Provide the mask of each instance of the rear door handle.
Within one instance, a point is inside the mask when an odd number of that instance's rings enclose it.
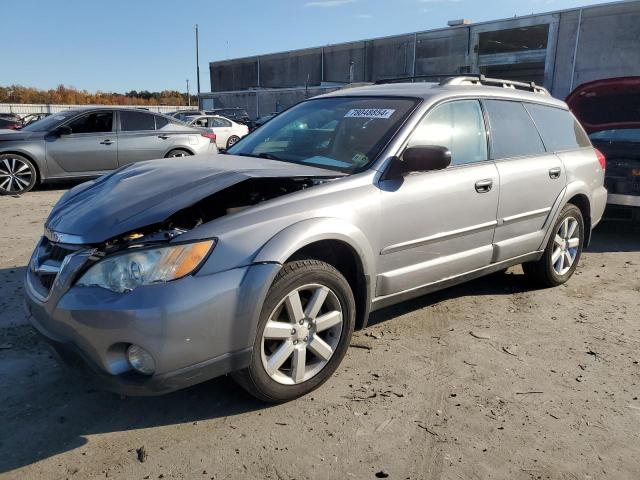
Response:
[[[109,139],[106,139],[103,141],[99,143],[105,145],[110,145],[114,143],[115,142]]]
[[[475,184],[475,188],[478,193],[486,193],[490,191],[491,191],[493,184],[493,180],[491,179],[485,179],[483,180],[477,181]]]
[[[556,168],[551,168],[549,171],[549,177],[552,179],[557,179],[560,177],[561,173],[561,168],[559,167],[554,167]]]
[[[170,137],[167,135],[158,135],[158,138],[163,139],[167,139]]]

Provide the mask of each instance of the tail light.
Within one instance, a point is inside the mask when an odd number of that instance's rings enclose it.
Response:
[[[210,143],[215,143],[216,141],[216,134],[214,133],[202,133],[201,135],[204,137],[208,138],[210,141]]]
[[[595,148],[595,152],[597,156],[599,162],[603,171],[606,171],[606,158],[605,156],[599,149]]]

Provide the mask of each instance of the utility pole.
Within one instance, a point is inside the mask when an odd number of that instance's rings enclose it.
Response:
[[[200,99],[200,79],[199,58],[199,37],[198,24],[196,24],[195,27],[196,50],[196,55],[197,77],[197,85],[198,103]]]
[[[187,93],[188,105],[190,108],[191,104],[190,97],[189,84],[189,80],[187,77],[186,82],[186,89]]]

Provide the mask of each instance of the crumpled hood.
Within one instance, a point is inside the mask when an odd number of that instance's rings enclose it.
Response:
[[[624,77],[599,80],[583,84],[578,87],[567,97],[566,102],[572,111],[588,133],[613,129],[625,129],[640,128],[640,76],[634,77]]]
[[[45,225],[50,231],[78,236],[83,244],[96,244],[136,229],[162,222],[176,212],[191,205],[208,196],[251,177],[336,177],[344,174],[330,170],[263,159],[217,154],[146,161],[129,165],[96,180],[84,183],[68,191],[60,200],[49,215]]]

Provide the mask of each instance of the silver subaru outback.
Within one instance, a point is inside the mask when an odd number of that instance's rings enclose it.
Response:
[[[224,154],[135,163],[69,190],[52,210],[25,277],[26,303],[36,329],[53,345],[60,357],[109,389],[126,394],[159,394],[229,373],[252,394],[266,401],[283,402],[311,392],[330,377],[345,356],[354,328],[365,328],[370,311],[519,264],[536,283],[549,287],[565,283],[574,272],[593,227],[600,221],[606,202],[602,161],[566,105],[535,85],[469,76],[449,79],[439,84],[414,83],[370,86],[336,92],[306,101],[284,112],[237,143]]]

